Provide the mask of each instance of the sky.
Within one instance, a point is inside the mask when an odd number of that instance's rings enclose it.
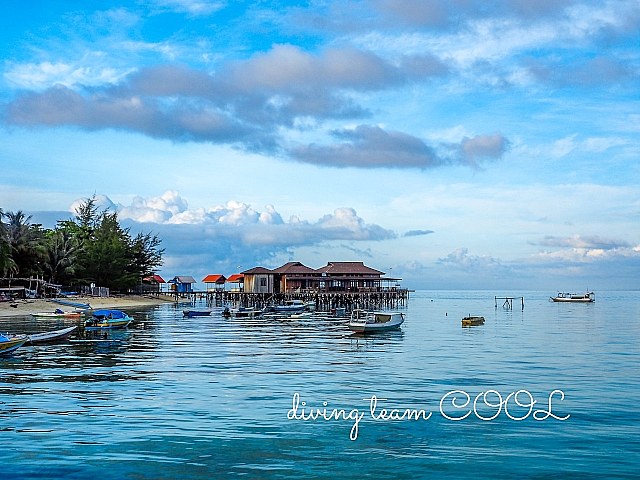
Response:
[[[21,210],[46,227],[73,216],[77,204],[94,195],[102,208],[117,209],[121,222],[133,231],[151,232],[161,237],[165,263],[158,272],[164,277],[232,274],[257,266],[273,268],[294,260],[316,269],[332,261],[361,261],[414,289],[448,289],[584,291],[640,289],[640,7],[638,0],[336,0],[301,1],[115,0],[1,2],[0,8],[0,206],[5,212]]]

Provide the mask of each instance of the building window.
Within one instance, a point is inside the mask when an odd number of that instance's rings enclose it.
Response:
[[[260,281],[260,286],[262,287],[266,287],[267,285],[267,279],[265,278],[261,278]]]

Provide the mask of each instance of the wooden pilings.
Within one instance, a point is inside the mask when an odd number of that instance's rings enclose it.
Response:
[[[253,293],[224,291],[190,292],[194,295],[206,295],[207,304],[213,306],[222,306],[231,305],[239,307],[250,307],[263,308],[267,306],[281,304],[288,300],[301,300],[305,302],[315,302],[316,310],[322,312],[328,312],[336,308],[344,308],[351,310],[356,308],[371,309],[384,309],[404,307],[409,296],[409,291],[405,289],[395,289],[397,290],[366,292],[319,292],[281,293],[277,294],[265,293]]]

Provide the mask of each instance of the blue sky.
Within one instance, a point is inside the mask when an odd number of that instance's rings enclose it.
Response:
[[[226,274],[259,265],[272,268],[294,259],[316,269],[330,261],[361,260],[414,288],[593,290],[640,288],[640,8],[638,1],[552,1],[386,0],[285,2],[168,0],[55,2],[44,0],[29,3],[3,2],[0,6],[0,160],[0,207],[7,211],[24,210],[46,226],[69,216],[79,201],[96,193],[103,206],[118,209],[122,221],[133,229],[158,233],[166,250],[162,276]]]

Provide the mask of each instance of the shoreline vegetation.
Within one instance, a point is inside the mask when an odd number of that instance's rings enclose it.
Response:
[[[146,307],[160,305],[167,303],[175,303],[175,297],[168,295],[151,296],[131,295],[124,295],[120,296],[102,297],[80,296],[76,296],[67,300],[80,303],[87,303],[91,306],[93,310],[104,308],[109,309],[126,309],[136,307]],[[32,313],[47,312],[52,312],[57,309],[68,311],[75,311],[73,307],[62,305],[55,302],[51,299],[22,299],[10,302],[0,302],[0,318],[20,316],[28,316]],[[89,315],[92,310],[85,310]],[[18,307],[11,307],[12,304]]]

